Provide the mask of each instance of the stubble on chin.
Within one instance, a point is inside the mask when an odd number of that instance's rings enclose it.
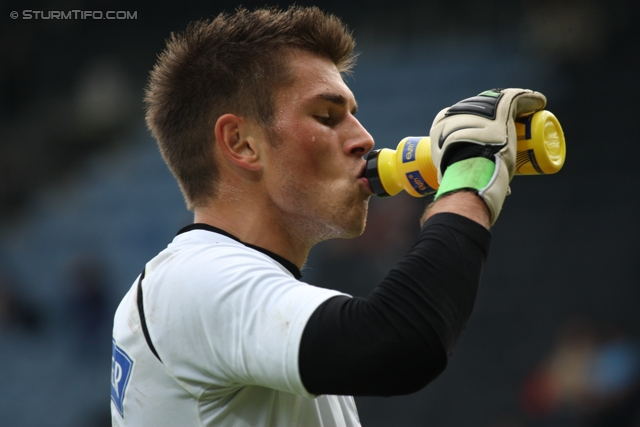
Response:
[[[346,211],[334,217],[334,223],[339,225],[335,228],[337,232],[335,236],[328,238],[345,238],[345,239],[358,237],[363,233],[366,226],[366,222],[368,210],[368,197],[367,199],[354,206],[350,209],[344,210]]]
[[[368,209],[368,199],[360,202],[358,206],[353,205],[346,207],[342,204],[330,206],[325,202],[318,211],[312,212],[308,212],[309,206],[304,201],[297,199],[300,204],[296,211],[301,215],[295,215],[289,218],[291,230],[296,229],[299,235],[303,237],[311,246],[326,240],[339,239],[346,239],[358,237],[363,233],[366,225],[366,220]]]

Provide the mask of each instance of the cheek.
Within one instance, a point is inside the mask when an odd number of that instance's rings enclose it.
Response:
[[[333,169],[335,169],[335,164],[339,158],[332,151],[330,146],[318,136],[301,135],[295,141],[290,151],[291,155],[289,159],[294,169],[308,177],[319,178],[323,177]]]
[[[335,135],[331,131],[311,120],[288,120],[284,116],[277,127],[280,143],[280,158],[289,175],[294,174],[302,179],[313,180],[326,178],[339,170],[340,154],[338,144],[334,139]]]

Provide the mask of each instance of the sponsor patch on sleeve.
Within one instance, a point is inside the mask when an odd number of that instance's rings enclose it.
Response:
[[[123,407],[125,395],[133,367],[134,362],[125,351],[116,344],[115,339],[112,342],[112,358],[111,381],[111,399],[118,411],[120,416],[124,418],[124,409]]]

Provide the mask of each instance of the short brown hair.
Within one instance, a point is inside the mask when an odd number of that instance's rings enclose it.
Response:
[[[211,20],[192,22],[182,34],[171,34],[151,73],[145,97],[147,125],[156,139],[163,158],[179,183],[189,209],[204,205],[209,198],[215,196],[218,173],[213,157],[214,125],[221,114],[232,113],[254,120],[268,130],[272,124],[275,112],[274,90],[292,80],[283,57],[285,52],[291,50],[304,50],[332,60],[341,73],[349,73],[355,62],[354,39],[343,23],[336,16],[325,14],[316,7],[291,6],[286,10],[268,8],[251,11],[241,7],[232,15],[223,13]]]

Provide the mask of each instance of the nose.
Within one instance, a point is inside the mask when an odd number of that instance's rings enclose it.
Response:
[[[350,123],[350,128],[349,137],[345,144],[345,152],[351,156],[364,157],[368,152],[372,150],[375,144],[373,138],[369,133],[355,117],[351,116],[349,121]]]

